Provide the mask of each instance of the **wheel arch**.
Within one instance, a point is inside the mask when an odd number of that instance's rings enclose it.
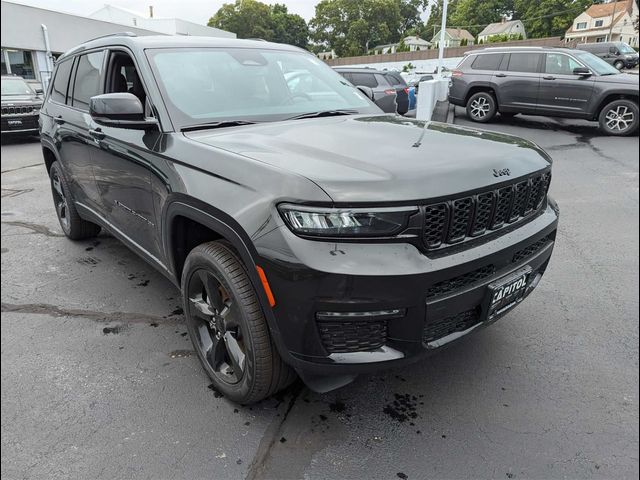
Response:
[[[464,100],[465,107],[468,102],[470,97],[475,94],[481,92],[487,92],[492,94],[496,100],[499,107],[499,98],[497,93],[497,89],[492,85],[488,83],[482,83],[478,84],[472,84],[468,90]]]
[[[54,148],[43,142],[42,145],[42,151],[47,174],[50,172],[51,166],[54,162],[59,160],[58,155]]]
[[[598,106],[593,115],[593,119],[597,120],[603,108],[610,103],[617,100],[630,100],[634,102],[638,105],[639,101],[639,97],[637,93],[633,94],[628,92],[615,92],[613,93],[609,93],[605,96],[598,102]]]

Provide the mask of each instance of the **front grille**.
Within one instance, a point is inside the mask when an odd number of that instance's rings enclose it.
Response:
[[[551,238],[547,236],[516,252],[513,257],[512,262],[516,263],[536,253],[548,244],[551,240]]]
[[[473,195],[456,198],[441,203],[426,205],[425,210],[425,226],[423,234],[423,240],[428,250],[432,250],[463,242],[475,237],[499,230],[531,216],[543,206],[551,177],[550,172],[534,175],[525,180],[507,186]]]
[[[475,283],[492,275],[495,271],[495,267],[492,265],[488,265],[467,273],[435,284],[427,290],[427,298],[431,298],[449,293]]]
[[[321,339],[326,350],[330,353],[341,353],[367,351],[374,350],[384,345],[386,341],[387,333],[387,320],[381,320],[330,321],[318,320],[318,326]]]
[[[423,330],[422,339],[424,344],[437,340],[453,333],[465,331],[476,324],[480,322],[480,307],[476,308],[456,314],[435,322],[426,324]]]
[[[37,107],[31,105],[21,106],[17,106],[1,107],[1,114],[4,115],[27,114],[35,111]]]

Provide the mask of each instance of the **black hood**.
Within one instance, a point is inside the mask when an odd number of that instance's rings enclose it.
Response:
[[[236,127],[187,133],[188,137],[202,143],[239,154],[304,176],[316,183],[336,202],[407,201],[433,198],[471,190],[523,176],[548,167],[551,159],[533,143],[513,136],[435,122],[427,122],[391,115],[376,115],[321,118]],[[494,177],[494,170],[501,170],[509,168],[510,176]]]

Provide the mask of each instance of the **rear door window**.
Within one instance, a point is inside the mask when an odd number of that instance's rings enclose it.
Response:
[[[472,69],[477,70],[488,70],[493,71],[498,69],[503,56],[503,54],[499,54],[486,54],[478,55],[472,64]]]
[[[77,65],[72,98],[72,106],[84,110],[88,111],[90,98],[102,92],[103,64],[105,52],[101,51],[80,56]]]
[[[64,104],[66,102],[68,86],[73,63],[73,60],[62,61],[58,66],[52,86],[50,94],[50,99],[53,101]]]
[[[542,54],[538,53],[512,53],[509,60],[508,71],[512,72],[533,73],[537,73],[539,64]]]
[[[366,86],[372,88],[378,87],[378,83],[373,73],[357,73],[351,73],[352,79],[352,83],[357,86]]]

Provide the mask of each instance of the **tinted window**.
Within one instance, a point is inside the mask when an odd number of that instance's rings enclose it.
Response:
[[[387,80],[384,75],[378,74],[375,75],[376,79],[376,80],[379,86],[384,86],[382,87],[390,86],[390,84]],[[389,80],[392,81],[394,80],[390,78]]]
[[[101,83],[104,52],[98,52],[80,56],[76,71],[72,102],[73,106],[81,109],[88,110],[90,98],[101,93],[100,83]]]
[[[508,71],[517,72],[521,72],[534,73],[538,71],[538,66],[541,54],[535,53],[512,53],[510,56]]]
[[[477,70],[497,70],[500,64],[502,58],[502,54],[485,54],[483,55],[478,55],[472,64],[472,69]]]
[[[566,55],[557,53],[550,53],[546,55],[545,70],[546,73],[568,75],[573,75],[573,69],[583,66],[572,58]]]
[[[390,82],[394,85],[406,86],[406,82],[405,81],[402,77],[401,75],[394,73],[388,73],[387,76]]]
[[[373,74],[365,73],[352,73],[352,83],[357,86],[367,86],[373,88],[379,86]]]
[[[61,63],[57,66],[57,69],[50,95],[51,100],[61,103],[65,103],[67,94],[67,89],[73,61],[69,60]]]

